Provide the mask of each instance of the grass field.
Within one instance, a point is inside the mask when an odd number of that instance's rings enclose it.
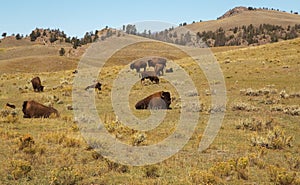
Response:
[[[147,117],[151,112],[133,110],[136,101],[155,91],[168,90],[175,97],[163,123],[153,130],[142,132],[129,128],[116,120],[111,103],[112,84],[118,73],[129,61],[149,55],[160,55],[170,59],[185,69],[195,82],[203,108],[199,113],[201,117],[193,134],[188,143],[176,154],[168,159],[157,164],[137,167],[119,164],[104,158],[90,147],[83,138],[74,118],[73,111],[68,109],[72,104],[72,86],[75,75],[71,72],[76,69],[79,57],[58,57],[58,48],[54,49],[33,45],[36,50],[45,51],[40,54],[32,54],[21,46],[16,48],[27,55],[8,54],[13,48],[0,48],[0,62],[1,67],[0,80],[0,104],[2,108],[0,118],[0,164],[0,184],[152,184],[290,184],[300,184],[300,127],[299,123],[300,109],[300,88],[299,84],[300,74],[300,38],[256,47],[238,48],[213,48],[213,52],[223,71],[227,92],[227,103],[224,121],[218,135],[208,149],[203,152],[198,152],[198,147],[208,120],[212,95],[209,90],[209,84],[218,82],[208,81],[199,67],[184,53],[167,45],[159,43],[142,43],[122,49],[112,56],[100,73],[98,78],[103,84],[102,91],[95,94],[96,105],[100,118],[105,121],[105,126],[110,133],[123,142],[132,145],[146,146],[157,143],[171,134],[175,129],[182,104],[174,87],[166,79],[161,79],[161,83],[142,86],[139,81],[131,88],[129,103],[131,109],[137,117]],[[42,103],[50,104],[60,112],[60,118],[41,119],[24,119],[21,109],[23,101],[32,99]],[[29,80],[38,75],[45,86],[45,92],[34,93]],[[4,105],[9,102],[17,106],[16,111],[12,111]],[[138,74],[126,68],[138,79]],[[140,135],[144,136],[143,141],[137,142]],[[30,65],[43,64],[33,69]]]
[[[267,23],[273,25],[281,25],[282,27],[286,27],[289,25],[294,25],[299,23],[300,16],[298,15],[283,12],[258,9],[260,10],[250,11],[245,11],[233,16],[222,19],[217,20],[205,21],[187,25],[187,29],[189,29],[196,33],[198,32],[209,31],[214,31],[220,28],[221,27],[225,30],[236,27],[241,27],[245,24],[247,26],[251,24],[258,27],[261,24],[265,24]]]

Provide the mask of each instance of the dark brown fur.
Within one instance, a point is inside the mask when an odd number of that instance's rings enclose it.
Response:
[[[22,112],[24,113],[23,117],[26,118],[47,118],[52,114],[56,114],[54,115],[59,116],[59,114],[57,110],[51,107],[48,107],[44,105],[34,101],[24,101],[23,104]]]
[[[173,72],[173,68],[168,68],[170,69],[166,69],[166,73],[172,73]]]
[[[154,83],[158,84],[159,82],[159,78],[156,76],[145,76],[147,77],[143,77],[141,80],[141,82],[142,84],[144,80],[148,79],[153,83]]]
[[[102,84],[99,82],[97,82],[97,83],[86,87],[85,90],[88,90],[90,88],[94,88],[99,90],[100,92]]]
[[[8,103],[7,102],[6,106],[11,108],[14,109],[16,108],[16,106],[12,104]]]
[[[130,66],[130,69],[136,69],[137,72],[140,72],[140,69],[143,68],[144,68],[144,72],[146,70],[147,64],[145,61],[142,61],[141,60],[133,62]]]
[[[156,75],[160,76],[163,75],[164,75],[164,67],[166,67],[162,64],[156,64],[155,67],[155,71]]]
[[[149,60],[148,61],[148,66],[151,67],[155,67],[156,64],[160,64],[164,65],[165,68],[166,66],[166,62],[168,61],[164,58],[160,58],[157,57],[153,58]]]
[[[136,103],[135,108],[138,109],[170,109],[171,100],[171,96],[169,92],[159,91],[161,92],[157,92],[143,99]]]
[[[41,85],[41,81],[39,77],[36,77],[31,80],[31,81],[33,88],[35,92],[39,92],[43,91],[44,87],[44,86]]]

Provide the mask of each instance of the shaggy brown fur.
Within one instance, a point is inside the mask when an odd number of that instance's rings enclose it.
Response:
[[[161,92],[157,92],[143,99],[136,103],[135,108],[138,109],[170,109],[171,100],[171,96],[169,92],[159,91]]]
[[[24,101],[23,103],[23,107],[22,112],[24,113],[23,117],[26,118],[39,118],[44,117],[42,118],[47,118],[52,114],[56,115],[58,118],[59,114],[58,111],[55,109],[51,107],[48,107],[44,105],[34,101]]]
[[[44,87],[44,86],[41,85],[41,81],[39,77],[36,77],[31,80],[31,81],[33,88],[35,92],[39,92],[43,91]]]
[[[144,72],[146,70],[147,64],[145,61],[137,61],[133,62],[130,66],[130,69],[136,69],[137,72],[140,72],[140,69],[143,68],[144,68]]]

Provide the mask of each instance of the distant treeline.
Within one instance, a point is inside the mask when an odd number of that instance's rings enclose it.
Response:
[[[173,27],[159,32],[152,33],[151,30],[145,30],[142,32],[137,32],[135,25],[131,25],[123,26],[123,30],[127,33],[165,42],[177,44],[182,45],[187,45],[191,46],[202,47],[205,42],[209,47],[228,46],[253,45],[259,45],[269,43],[277,42],[281,40],[286,40],[293,39],[299,37],[300,33],[300,23],[293,26],[288,26],[287,28],[277,25],[266,24],[262,24],[257,27],[251,24],[247,26],[235,27],[225,31],[222,27],[214,31],[208,31],[198,32],[196,35],[188,31],[179,34]]]
[[[187,31],[184,33],[178,33],[174,27],[169,28],[162,31],[157,32],[153,32],[150,30],[145,30],[142,32],[137,32],[136,26],[134,25],[128,24],[130,25],[123,26],[123,32],[124,30],[127,34],[131,34],[148,38],[165,42],[172,43],[180,45],[195,45],[198,43],[200,43],[200,38],[197,39],[195,33],[194,36],[191,32]]]
[[[259,25],[261,26],[255,27],[251,24],[247,26],[237,27],[233,28],[226,31],[222,28],[220,28],[215,31],[208,31],[198,32],[197,35],[199,37],[210,46],[228,46],[251,45],[260,45],[258,44],[277,42],[280,40],[286,40],[293,39],[299,37],[300,33],[300,23],[293,26],[289,26],[286,28],[282,28],[284,27],[278,25],[264,24]]]
[[[214,31],[205,31],[196,33],[196,34],[184,29],[182,29],[184,26],[176,28],[172,27],[158,32],[153,32],[150,30],[145,30],[142,32],[138,32],[135,25],[128,24],[123,26],[122,31],[120,30],[111,29],[107,27],[101,31],[95,30],[97,31],[86,32],[83,38],[71,37],[58,29],[39,29],[37,28],[31,32],[29,36],[25,36],[33,42],[37,41],[45,44],[49,43],[53,43],[57,41],[62,42],[71,43],[74,49],[83,45],[94,42],[99,39],[103,40],[113,35],[121,36],[122,32],[161,41],[180,45],[184,45],[198,47],[205,47],[206,45],[210,47],[227,46],[254,45],[260,45],[268,43],[277,42],[281,40],[287,40],[296,38],[300,36],[300,24],[292,25],[294,26],[283,27],[279,25],[263,24],[256,26],[251,24],[247,26],[235,27],[228,30],[225,30],[221,27]],[[18,34],[14,35],[17,40],[24,39],[23,35]],[[6,37],[6,33],[2,33],[2,37]]]

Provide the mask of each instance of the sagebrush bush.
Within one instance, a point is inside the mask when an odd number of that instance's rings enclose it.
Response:
[[[194,170],[196,171],[192,171],[191,174],[192,183],[195,184],[199,184],[212,185],[216,185],[216,184],[220,185],[224,184],[221,179],[210,172],[206,171]]]
[[[291,147],[294,139],[293,136],[287,136],[285,133],[285,131],[278,127],[273,128],[275,129],[269,131],[266,136],[259,135],[255,134],[257,135],[252,136],[250,140],[252,144],[252,146],[258,146],[265,147],[269,149],[282,149],[286,147]]]
[[[135,146],[137,146],[144,142],[146,139],[146,135],[147,134],[138,132],[136,133],[132,136],[132,144]]]
[[[61,167],[56,169],[55,169],[51,171],[50,181],[49,184],[58,185],[63,185],[61,184],[68,185],[72,185],[79,184],[79,182],[83,179],[83,175],[77,170],[76,170],[72,167]]]
[[[297,177],[296,172],[290,171],[286,170],[288,169],[278,167],[273,165],[270,165],[268,169],[270,182],[272,182],[277,185],[296,185],[298,180]]]
[[[30,134],[26,134],[19,138],[19,150],[23,150],[25,148],[32,147],[35,143],[35,141],[34,141],[32,136]]]
[[[248,130],[253,131],[262,131],[269,130],[273,129],[274,125],[274,120],[271,118],[267,120],[263,119],[259,117],[254,117],[252,118],[248,118],[237,121],[239,122],[236,125],[236,129]]]
[[[23,160],[12,160],[11,163],[12,170],[11,171],[9,175],[8,173],[9,177],[9,178],[13,178],[15,180],[26,177],[28,176],[30,171],[32,170],[32,166],[31,166],[30,162]]]
[[[158,167],[154,165],[149,165],[151,166],[146,166],[144,167],[145,177],[151,178],[155,178],[160,176],[159,173],[159,169]]]
[[[217,163],[210,168],[209,171],[210,172],[214,175],[221,178],[232,176],[233,176],[235,168],[233,167],[235,166],[234,162],[219,162]]]
[[[239,102],[235,103],[232,107],[232,110],[235,111],[239,111],[237,110],[242,111],[248,111],[246,112],[255,111],[253,112],[259,111],[259,108],[256,107],[243,102]]]

